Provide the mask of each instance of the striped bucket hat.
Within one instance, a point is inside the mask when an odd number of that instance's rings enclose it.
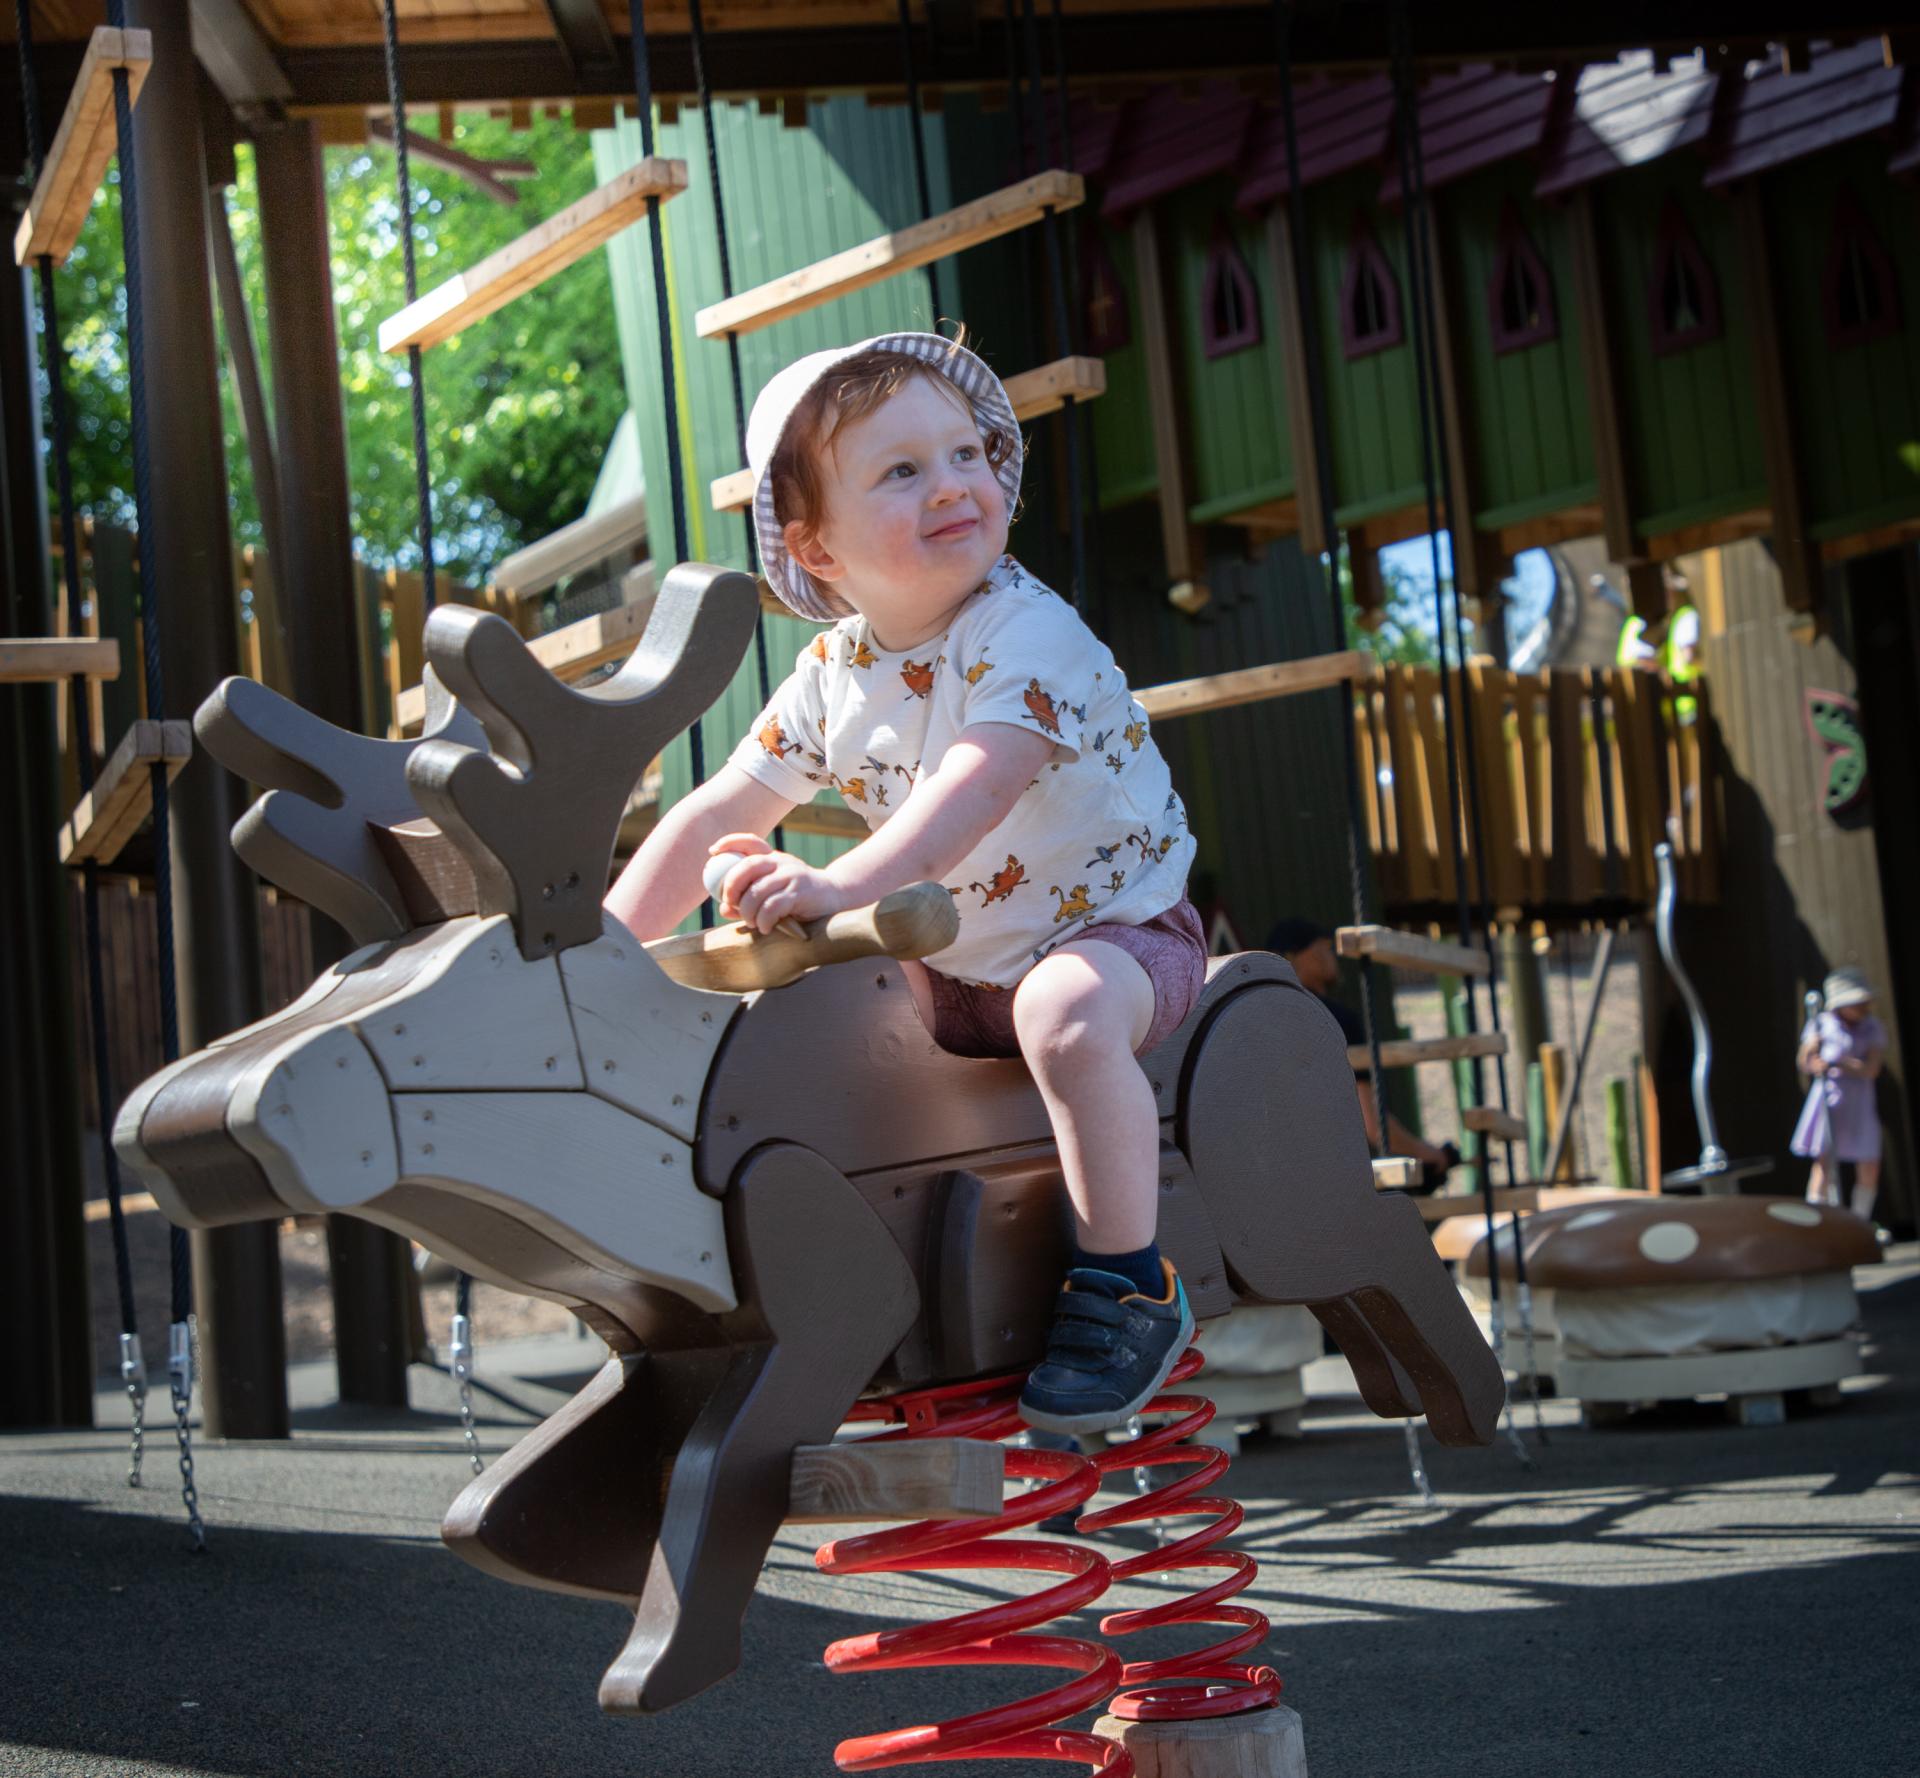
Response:
[[[785,367],[766,384],[755,402],[747,426],[748,465],[755,483],[752,509],[762,572],[775,595],[795,614],[810,621],[830,624],[845,615],[790,557],[775,509],[773,480],[766,472],[794,413],[817,382],[839,364],[868,351],[900,352],[923,360],[966,396],[984,435],[997,429],[1010,443],[995,475],[1006,495],[1010,513],[1017,509],[1023,466],[1023,447],[1017,419],[1003,383],[981,358],[957,342],[932,332],[904,332],[881,335],[849,346],[810,354]]]

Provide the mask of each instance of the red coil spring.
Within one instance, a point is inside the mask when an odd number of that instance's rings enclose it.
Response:
[[[1161,1519],[1211,1516],[1210,1523],[1160,1547],[1112,1564],[1114,1580],[1169,1570],[1224,1569],[1225,1578],[1187,1597],[1166,1604],[1109,1614],[1099,1624],[1103,1635],[1117,1637],[1170,1625],[1198,1623],[1236,1626],[1235,1634],[1213,1645],[1164,1660],[1127,1663],[1120,1676],[1121,1690],[1108,1709],[1129,1720],[1186,1720],[1238,1714],[1275,1704],[1283,1684],[1273,1668],[1248,1666],[1234,1658],[1260,1645],[1269,1631],[1268,1618],[1250,1606],[1227,1603],[1254,1581],[1259,1569],[1252,1555],[1219,1547],[1243,1522],[1244,1510],[1229,1497],[1199,1492],[1225,1475],[1231,1461],[1224,1451],[1183,1443],[1214,1419],[1214,1404],[1199,1394],[1161,1393],[1147,1405],[1145,1416],[1170,1415],[1168,1423],[1110,1448],[1094,1460],[1102,1475],[1129,1469],[1184,1468],[1192,1472],[1119,1504],[1079,1516],[1077,1531],[1091,1536],[1118,1526]],[[1202,1368],[1202,1354],[1191,1345],[1168,1378],[1169,1385],[1186,1381]]]
[[[1042,1694],[955,1719],[848,1739],[835,1748],[836,1765],[849,1772],[957,1759],[1035,1759],[1073,1762],[1113,1778],[1130,1778],[1135,1766],[1123,1747],[1103,1737],[1048,1727],[1103,1700],[1122,1676],[1118,1655],[1089,1640],[1029,1633],[1101,1596],[1111,1580],[1108,1561],[1091,1548],[1037,1539],[995,1540],[1086,1501],[1099,1487],[1096,1464],[1076,1453],[1017,1449],[1006,1451],[1006,1474],[1045,1484],[1008,1500],[995,1520],[933,1520],[830,1543],[817,1551],[816,1567],[829,1574],[997,1569],[1049,1572],[1068,1577],[1029,1596],[929,1624],[847,1638],[828,1647],[825,1662],[834,1673],[967,1665],[1031,1665],[1071,1670],[1077,1677]],[[861,1403],[855,1418],[903,1421],[901,1430],[880,1437],[964,1436],[995,1440],[1022,1429],[1014,1404],[1024,1378],[1014,1375]]]

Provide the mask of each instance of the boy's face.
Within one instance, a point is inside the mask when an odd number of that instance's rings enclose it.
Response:
[[[1851,1026],[1858,1024],[1866,1018],[1871,1009],[1870,1004],[1863,1002],[1841,1007],[1837,1011],[1837,1016],[1845,1023]]]
[[[818,459],[826,511],[816,534],[808,539],[797,525],[788,527],[787,543],[799,565],[869,619],[880,645],[895,650],[916,645],[943,631],[954,610],[979,586],[1006,548],[1008,506],[967,403],[929,378],[917,375],[873,413],[844,427]]]

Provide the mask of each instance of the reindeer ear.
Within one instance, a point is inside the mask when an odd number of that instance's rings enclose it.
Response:
[[[509,624],[467,607],[439,607],[427,622],[425,650],[436,671],[485,730],[494,758],[444,740],[423,742],[407,764],[408,780],[421,807],[458,843],[475,872],[481,913],[510,913],[522,954],[530,959],[597,939],[618,823],[630,792],[649,762],[706,710],[732,677],[750,641],[759,606],[753,582],[741,572],[688,563],[667,575],[638,648],[614,678],[582,691],[564,686],[540,665]]]
[[[371,829],[416,819],[420,812],[406,783],[406,760],[421,742],[381,740],[344,731],[252,680],[235,677],[223,681],[195,712],[195,732],[204,749],[235,774],[267,789],[233,828],[232,843],[243,861],[265,878],[336,919],[359,945],[404,934],[413,927],[398,886],[375,842]],[[429,733],[485,746],[484,732],[428,675]]]

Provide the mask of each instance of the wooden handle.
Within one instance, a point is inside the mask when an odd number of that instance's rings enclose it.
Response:
[[[762,936],[741,924],[651,942],[645,949],[667,974],[686,985],[736,993],[785,985],[812,968],[876,955],[904,959],[925,957],[950,945],[958,934],[959,917],[949,893],[937,883],[921,882],[893,892],[875,904],[809,922],[799,938],[779,930]]]

